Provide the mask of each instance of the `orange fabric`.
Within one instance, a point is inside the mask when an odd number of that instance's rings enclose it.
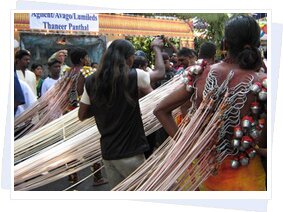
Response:
[[[77,107],[70,105],[68,105],[66,109],[67,112],[69,112],[77,108]]]
[[[231,169],[230,164],[231,158],[225,159],[221,165],[218,170],[218,174],[210,177],[200,186],[200,190],[209,191],[265,191],[266,189],[265,181],[266,175],[264,170],[262,164],[260,157],[256,155],[256,157],[250,160],[248,166],[241,166],[237,169]]]
[[[182,121],[184,119],[182,118],[182,114],[180,113],[181,114],[177,114],[175,118],[175,121],[178,126]]]

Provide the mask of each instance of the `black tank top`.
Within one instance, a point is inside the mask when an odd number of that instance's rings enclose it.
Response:
[[[97,104],[94,98],[95,90],[93,86],[95,74],[93,74],[86,79],[85,87],[90,99],[91,105],[97,125],[99,131],[101,135],[100,141],[102,154],[103,159],[112,160],[130,157],[143,153],[149,149],[149,147],[145,136],[138,99],[137,73],[135,69],[131,69],[129,72],[128,91],[131,97],[134,101],[134,104],[129,103],[124,95],[120,94],[116,97],[111,106],[107,106],[102,104]]]

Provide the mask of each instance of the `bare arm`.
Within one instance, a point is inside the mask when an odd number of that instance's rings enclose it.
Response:
[[[85,104],[81,102],[80,103],[78,114],[78,116],[80,121],[84,121],[84,120],[94,116],[94,115],[90,109],[90,105]]]
[[[150,86],[146,88],[139,88],[139,92],[140,90],[139,94],[139,98],[141,98],[145,96],[151,92],[152,91],[153,91],[152,87]]]
[[[168,134],[172,137],[174,136],[178,129],[178,127],[172,115],[172,111],[178,107],[186,102],[186,100],[190,98],[191,94],[186,89],[185,85],[182,85],[166,97],[158,104],[153,113],[157,118],[160,122]]]
[[[81,96],[83,94],[84,88],[85,79],[83,75],[80,73],[78,80],[77,86],[77,90],[78,96]]]
[[[151,72],[150,73],[150,82],[152,83],[160,80],[164,78],[165,72],[165,67],[161,52],[161,48],[163,45],[162,39],[158,38],[155,38],[152,43],[151,45],[155,54],[155,67],[153,71]]]

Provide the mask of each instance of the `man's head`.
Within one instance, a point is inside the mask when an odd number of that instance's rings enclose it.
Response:
[[[76,65],[86,66],[90,65],[90,62],[87,51],[85,49],[81,48],[76,48],[72,50],[70,54],[71,62],[74,64],[72,65],[78,66]]]
[[[176,64],[178,62],[178,58],[176,53],[173,53],[170,59],[170,61],[174,64]]]
[[[199,53],[199,59],[203,59],[208,60],[206,61],[210,64],[213,64],[215,59],[216,49],[216,45],[214,43],[210,42],[205,42],[200,46]]]
[[[146,60],[147,58],[147,54],[141,50],[137,50],[135,53],[135,56],[140,56],[145,58]]]
[[[178,60],[184,67],[185,68],[186,68],[191,65],[194,65],[196,60],[197,60],[197,57],[195,53],[192,49],[186,48],[185,47],[183,48],[178,52],[177,57],[178,55]]]
[[[171,64],[170,63],[170,59],[168,53],[164,52],[162,52],[162,56],[164,63],[165,67],[165,71],[167,72],[171,70],[172,68]]]
[[[65,60],[67,56],[67,52],[68,54],[67,50],[61,50],[57,52],[56,55],[56,59],[62,63],[60,64],[64,64]]]
[[[132,67],[134,68],[138,68],[142,69],[146,71],[146,70],[148,66],[148,60],[147,55],[144,51],[140,50],[138,50],[133,54],[135,55],[135,59],[134,63]]]
[[[51,55],[49,59],[48,58],[48,62],[54,59],[58,60],[61,64],[62,65],[64,64],[65,60],[66,56],[67,58],[68,52],[67,50],[60,50]]]
[[[54,79],[58,79],[60,75],[61,66],[61,62],[54,58],[55,59],[51,59],[48,63],[48,67],[50,75],[50,77]]]
[[[27,69],[30,63],[31,57],[31,55],[29,51],[25,50],[20,50],[16,52],[15,57],[15,63],[17,67],[17,69],[19,69],[23,70]]]
[[[136,68],[143,69],[145,72],[148,64],[146,58],[145,58],[142,56],[135,56],[135,58],[132,68]]]

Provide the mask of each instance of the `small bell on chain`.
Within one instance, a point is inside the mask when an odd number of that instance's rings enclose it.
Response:
[[[258,115],[260,111],[260,106],[259,102],[252,102],[251,105],[250,110],[251,108],[251,110],[254,115]]]
[[[234,137],[237,138],[242,138],[243,134],[243,132],[240,126],[239,125],[235,127],[234,128]]]
[[[245,129],[249,129],[254,121],[252,117],[250,116],[244,116],[242,119],[242,127]]]
[[[194,66],[190,66],[188,69],[188,75],[194,76],[192,75],[194,75],[194,71],[195,67]]]
[[[267,89],[266,88],[262,88],[262,90],[258,93],[258,97],[260,101],[266,101],[267,99]]]
[[[193,71],[194,74],[197,75],[201,74],[203,71],[202,67],[200,65],[196,65]]]
[[[265,77],[262,81],[263,88],[264,86],[267,90],[267,78]]]
[[[234,157],[231,161],[230,164],[231,168],[236,169],[240,166],[239,158],[238,157]]]
[[[253,127],[250,131],[249,134],[254,140],[258,139],[261,134],[261,130],[259,126],[257,126]]]
[[[243,154],[240,154],[239,159],[241,165],[243,166],[247,166],[249,162],[249,158],[247,157],[245,153],[241,153]]]
[[[241,142],[241,146],[245,149],[249,148],[251,144],[251,142],[253,142],[252,138],[248,136],[243,136]]]
[[[261,83],[257,82],[256,82],[252,85],[251,85],[250,89],[253,93],[257,94],[261,91],[262,87]]]
[[[246,151],[246,152],[249,158],[254,158],[256,155],[256,150],[252,148],[251,148]]]

